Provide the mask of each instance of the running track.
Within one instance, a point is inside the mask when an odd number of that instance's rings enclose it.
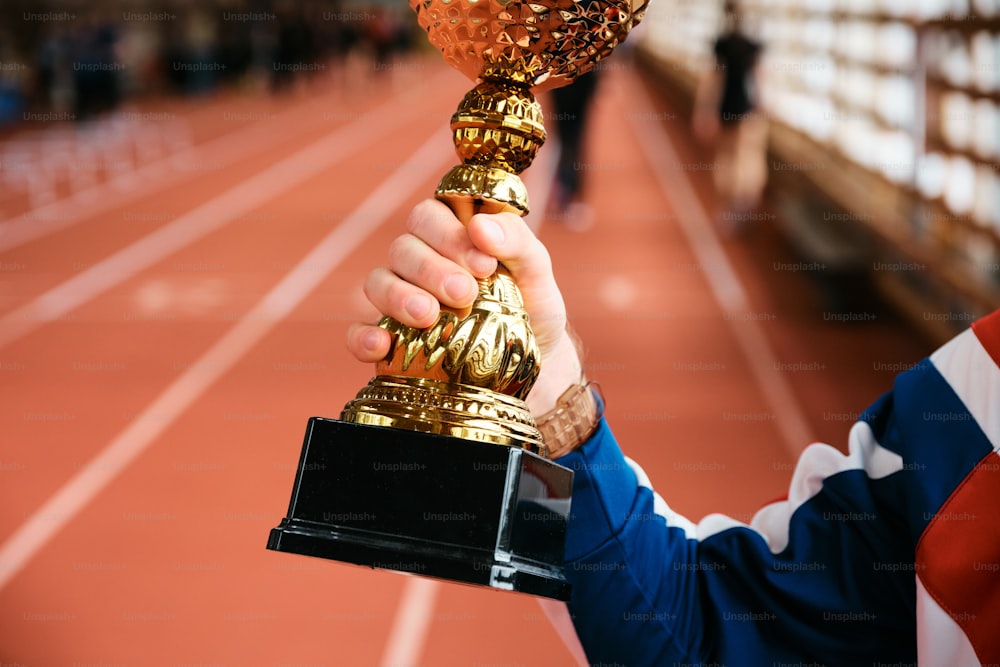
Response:
[[[131,168],[72,183],[53,177],[50,190],[9,187],[0,194],[0,615],[0,663],[43,666],[126,665],[546,666],[578,664],[554,609],[529,598],[265,551],[267,533],[285,512],[306,418],[336,415],[371,373],[350,359],[342,343],[349,322],[370,317],[359,287],[367,269],[381,262],[409,207],[428,194],[453,160],[446,122],[467,84],[431,58],[343,90],[322,80],[284,98],[234,92],[199,101],[162,100],[139,107],[184,128],[183,140],[133,159]],[[913,363],[932,349],[884,312],[863,327],[826,322],[819,293],[804,273],[775,269],[797,261],[767,221],[741,239],[723,239],[714,229],[708,174],[681,165],[708,159],[688,140],[683,120],[631,66],[606,71],[584,161],[598,224],[581,232],[537,211],[530,218],[553,255],[576,328],[588,345],[587,369],[608,397],[607,414],[628,454],[642,463],[669,504],[694,519],[716,510],[746,521],[756,508],[784,492],[798,450],[814,439],[843,447],[851,418],[891,385],[893,370]],[[547,147],[526,178],[537,209],[544,208],[555,147]]]

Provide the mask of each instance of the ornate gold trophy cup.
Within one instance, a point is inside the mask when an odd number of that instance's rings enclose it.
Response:
[[[267,548],[568,600],[570,589],[561,570],[573,472],[546,459],[546,446],[524,401],[539,372],[538,353],[518,288],[504,267],[480,283],[478,298],[467,312],[443,309],[438,322],[427,330],[415,330],[386,317],[380,324],[393,335],[394,345],[388,358],[376,366],[376,376],[344,409],[340,420],[309,419],[288,514],[270,534]],[[542,112],[531,91],[569,84],[611,52],[641,18],[647,0],[409,0],[419,22],[448,63],[478,82],[464,97],[450,123],[461,162],[444,176],[435,194],[465,223],[476,212],[528,212],[527,194],[518,174],[528,167],[545,139]]]

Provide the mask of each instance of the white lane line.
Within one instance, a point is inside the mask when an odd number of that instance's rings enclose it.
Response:
[[[94,217],[108,210],[163,190],[181,180],[192,177],[198,170],[182,168],[189,165],[211,164],[213,168],[227,166],[258,152],[265,150],[288,138],[290,131],[278,135],[272,126],[258,126],[215,138],[201,145],[188,147],[181,151],[121,174],[110,180],[77,191],[57,201],[38,206],[0,222],[0,252],[9,250]],[[284,122],[277,127],[297,127],[295,123]],[[282,115],[292,119],[292,113],[304,111],[300,108]]]
[[[430,626],[437,595],[441,585],[438,580],[411,575],[407,578],[382,657],[378,663],[379,667],[417,667]]]
[[[287,191],[295,186],[364,148],[381,136],[386,122],[405,123],[417,114],[398,114],[399,99],[393,104],[384,105],[379,110],[333,132],[192,210],[46,292],[33,300],[0,317],[0,348],[50,322],[55,321],[96,296]]]
[[[0,253],[74,225],[108,211],[159,192],[180,181],[191,178],[205,165],[214,170],[235,164],[250,156],[273,148],[297,135],[302,126],[301,115],[315,109],[323,109],[330,96],[324,95],[303,107],[295,107],[274,116],[268,123],[225,135],[122,174],[109,181],[89,187],[57,201],[38,207],[0,222]],[[399,107],[400,101],[397,97],[370,114],[381,115]],[[409,92],[414,98],[423,88]]]
[[[686,174],[681,170],[667,167],[680,164],[680,160],[666,132],[659,123],[642,122],[641,129],[634,114],[630,125],[663,194],[677,213],[676,219],[703,272],[732,332],[771,411],[788,452],[795,460],[804,447],[812,441],[812,432],[800,403],[787,380],[777,368],[777,358],[761,326],[757,321],[736,317],[750,311],[750,301],[719,240],[710,217],[695,192]],[[653,105],[641,84],[630,74],[626,85],[630,90],[625,99],[633,100],[639,108],[653,109]]]
[[[556,632],[571,655],[575,667],[586,667],[590,664],[577,634],[566,603],[552,599],[538,598],[538,603]]]
[[[331,272],[412,195],[415,189],[426,181],[428,170],[439,165],[442,171],[453,158],[438,136],[433,136],[379,186],[339,225],[334,229],[310,252],[233,327],[157,397],[136,419],[34,513],[0,548],[0,589],[14,577],[47,542],[144,451],[218,379],[230,369],[302,301]]]

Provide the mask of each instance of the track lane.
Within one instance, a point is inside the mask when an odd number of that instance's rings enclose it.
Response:
[[[313,162],[328,158],[321,152],[310,151],[318,141],[326,141],[332,154],[340,150],[345,158],[395,123],[399,103],[411,107],[411,113],[399,119],[404,123],[422,114],[420,88],[411,87],[396,97],[362,109],[348,112],[327,107],[336,96],[332,93],[300,103],[242,132],[222,136],[225,146],[205,147],[197,155],[177,156],[181,161],[170,160],[174,173],[148,187],[153,191],[137,198],[105,196],[86,212],[54,218],[60,223],[36,234],[59,233],[52,244],[33,243],[7,250],[1,256],[5,266],[18,267],[17,276],[0,294],[0,308],[6,311],[0,322],[0,346],[6,339],[4,329],[43,316],[46,309],[26,307],[41,292],[55,288],[85,273],[92,273],[123,244],[137,243],[157,232],[162,234],[201,206],[207,206],[230,188],[239,188],[269,167],[277,168],[284,159],[286,171],[306,173],[317,166]],[[27,212],[28,218],[16,221],[35,231],[35,214]],[[10,235],[12,244],[28,232],[15,230]],[[287,155],[294,150],[304,151],[300,158]],[[236,111],[220,111],[222,118]],[[71,294],[80,290],[68,284]],[[254,195],[253,187],[245,194]],[[0,235],[0,248],[5,237]]]
[[[335,168],[259,208],[236,226],[221,228],[178,254],[171,255],[34,334],[31,338],[8,349],[8,359],[16,359],[22,370],[11,374],[11,380],[20,380],[20,391],[0,408],[4,420],[24,424],[17,440],[6,449],[9,459],[37,472],[8,487],[12,501],[3,512],[3,534],[42,497],[51,492],[53,482],[83,465],[98,442],[113,436],[115,429],[140,417],[149,420],[169,418],[173,415],[144,415],[145,404],[153,392],[187,369],[202,348],[246,314],[253,301],[294,265],[325,230],[343,221],[345,201],[331,207],[322,201],[326,185],[342,171]],[[381,137],[378,150],[399,149],[422,136],[446,137],[432,131],[435,124],[425,120],[409,135],[405,129]],[[390,171],[381,158],[365,167],[354,166],[353,178],[364,187],[359,193],[371,192]],[[95,406],[93,389],[109,400]],[[276,228],[285,237],[279,245],[274,242]]]
[[[70,524],[66,533],[71,533],[79,526],[93,523],[109,528],[108,534],[114,534],[116,526],[125,525],[130,533],[143,535],[141,539],[127,540],[128,544],[138,544],[140,548],[134,559],[128,559],[129,547],[123,544],[120,552],[125,561],[149,566],[162,561],[156,550],[148,551],[149,544],[165,537],[169,540],[159,553],[173,559],[176,555],[176,544],[168,539],[177,536],[178,520],[191,519],[184,527],[184,532],[191,531],[198,535],[206,524],[212,539],[231,537],[235,530],[239,535],[215,553],[222,553],[232,549],[235,543],[237,557],[267,563],[283,556],[263,551],[263,545],[267,530],[280,516],[280,509],[286,505],[304,421],[301,404],[294,403],[298,425],[294,438],[286,438],[281,441],[294,448],[295,452],[285,452],[280,471],[271,464],[262,467],[276,479],[281,471],[281,500],[269,499],[269,511],[252,509],[247,498],[254,495],[253,487],[241,483],[241,478],[220,479],[216,473],[223,471],[237,471],[241,466],[239,460],[248,453],[242,443],[251,440],[259,443],[260,425],[253,415],[269,415],[273,412],[245,412],[235,407],[211,409],[207,415],[195,410],[199,436],[178,442],[166,434],[162,449],[171,464],[155,466],[149,479],[136,488],[123,478],[124,486],[131,491],[111,503],[112,508],[128,507],[117,516],[114,509],[97,510],[93,518],[82,517],[81,521]],[[223,620],[223,628],[245,629],[257,623],[274,621],[280,624],[283,617],[269,602],[265,612],[254,606],[243,596],[229,589],[230,578],[220,582],[227,587],[226,593],[215,599],[226,606],[213,621]],[[132,596],[137,590],[149,596],[140,599],[152,601],[162,592],[155,581],[138,574],[138,579],[122,589],[125,599],[117,609],[123,610],[120,620],[183,621],[176,624],[184,627],[186,637],[193,628],[186,623],[198,620],[197,615],[167,611],[144,613],[127,612],[129,605],[135,605],[137,599]],[[190,477],[193,481],[212,480],[206,487],[200,489],[208,495],[208,506],[212,508],[206,523],[198,511],[191,512],[185,497],[177,497],[176,478]],[[297,380],[302,376],[301,367],[294,361],[273,361],[269,364],[246,362],[254,376],[253,387],[259,391],[260,385],[280,376],[291,376]],[[177,417],[179,421],[186,421],[187,414],[174,413],[169,406],[140,418],[157,428],[157,419]],[[107,634],[117,622],[113,615],[108,625],[94,627],[83,621],[73,628],[80,628],[83,636],[94,634]],[[420,164],[403,165],[401,169],[411,179],[416,178],[421,182],[427,178],[426,165],[421,160]],[[176,578],[189,585],[191,579],[189,569],[200,567],[197,560],[187,561],[181,560]],[[260,647],[250,647],[245,655],[234,657],[238,664],[253,664],[254,660],[261,658]],[[308,259],[298,277],[309,281],[322,278],[323,274],[311,267]],[[385,180],[384,166],[375,166],[371,175],[375,183],[361,192],[373,191],[376,183]],[[82,548],[66,551],[54,545],[53,550],[62,556],[73,552],[77,558],[89,551],[86,537]],[[241,491],[229,497],[229,503],[212,495],[218,493],[220,483],[223,488],[235,488]],[[440,155],[446,155],[446,145],[440,143],[440,137],[435,136],[427,143]],[[136,464],[137,473],[130,466],[127,477],[130,481],[135,475],[143,476],[143,464],[148,458],[143,456]],[[289,305],[276,291],[270,303],[270,308],[283,308]],[[249,415],[246,421],[239,419],[220,424],[216,417],[220,415]],[[66,647],[56,647],[55,661],[68,659],[74,655],[72,649],[66,654]],[[231,447],[229,462],[220,463],[218,456],[222,447]],[[130,579],[130,569],[126,566],[116,573],[119,581]],[[300,612],[293,615],[296,620],[301,613],[302,596],[296,596],[291,606]],[[251,315],[239,323],[253,326],[261,321],[261,317]],[[329,384],[329,373],[312,373],[318,382]],[[265,440],[265,460],[269,459],[275,450],[270,446],[271,441]],[[198,491],[200,486],[196,483],[181,486],[185,493]],[[222,443],[206,457],[204,449],[208,443]],[[217,432],[221,425],[228,431],[238,431],[240,427],[248,431],[242,434]],[[281,348],[283,357],[287,359],[290,349],[296,346],[284,344]],[[231,390],[221,393],[226,404],[235,393]],[[175,609],[176,599],[159,606],[165,609]],[[329,633],[317,628],[316,636],[329,640]],[[284,647],[275,646],[274,660],[279,660]],[[230,353],[232,345],[224,345],[218,348],[222,353]],[[114,594],[109,592],[104,596],[113,607]],[[250,478],[259,478],[260,470],[251,470]],[[369,224],[365,218],[355,221],[355,226]],[[318,361],[312,360],[306,364],[315,371]],[[156,622],[141,627],[155,631]],[[324,393],[317,387],[310,393],[314,396]],[[344,277],[338,275],[333,281],[338,286]],[[128,654],[131,648],[123,647],[119,655]],[[215,363],[209,358],[207,368],[216,368]],[[109,494],[100,494],[99,501],[114,493],[113,488]],[[67,571],[66,562],[55,571]],[[354,598],[345,598],[348,605],[354,604]],[[207,397],[202,403],[212,405],[213,401]],[[39,562],[45,562],[45,553],[39,555]],[[65,538],[61,532],[56,537],[57,542]],[[434,134],[426,130],[417,137]],[[248,557],[251,542],[254,555]],[[190,568],[183,566],[187,562],[195,563]],[[346,658],[351,659],[352,651],[348,649]],[[266,244],[257,242],[256,246],[264,248]],[[274,204],[280,208],[283,202],[278,201]],[[248,526],[253,528],[252,534],[248,533]],[[90,507],[84,510],[89,517]],[[324,296],[329,297],[329,286]],[[256,524],[267,522],[267,527]],[[327,590],[338,590],[337,585]],[[151,456],[155,459],[157,453],[151,452]],[[237,587],[246,590],[240,582]],[[447,163],[440,160],[443,168]],[[311,192],[316,192],[316,183]],[[195,510],[205,505],[196,505]],[[285,581],[276,578],[276,583]],[[141,659],[133,655],[132,660]],[[306,572],[312,574],[312,567]],[[30,578],[30,571],[24,575]],[[376,641],[374,651],[379,647]],[[171,422],[170,431],[175,427]],[[248,538],[245,544],[242,537]],[[293,561],[298,559],[286,556]],[[54,515],[61,516],[57,510]],[[173,664],[165,661],[161,664]],[[180,604],[185,604],[182,597]],[[369,657],[366,662],[374,659]]]
[[[6,457],[24,467],[33,468],[43,476],[61,466],[72,471],[85,460],[87,449],[80,444],[96,434],[107,433],[108,425],[126,423],[142,410],[140,398],[159,383],[185,369],[192,359],[184,349],[243,315],[257,290],[265,290],[271,275],[280,275],[294,264],[293,255],[310,236],[343,217],[343,209],[285,200],[277,208],[263,209],[242,222],[240,228],[163,262],[156,268],[137,277],[135,283],[110,292],[102,303],[88,304],[40,334],[36,344],[8,350],[7,362],[20,369],[8,375],[13,380],[23,380],[22,390],[3,406],[4,418],[24,424],[26,433],[6,449]],[[9,488],[17,509],[23,512],[46,486],[34,477],[27,488]],[[89,408],[93,390],[104,390],[106,396],[114,395],[124,381],[129,384],[112,411]],[[273,238],[276,227],[295,236],[277,246],[262,239]],[[59,442],[75,444],[64,456],[46,460]],[[386,173],[382,164],[367,179],[372,188]],[[388,135],[383,146],[395,146],[401,137]],[[241,249],[235,261],[232,249]],[[38,448],[39,438],[49,446]],[[150,359],[149,350],[160,351]],[[52,373],[61,379],[52,383]]]
[[[125,135],[125,153],[119,162],[75,165],[75,173],[87,174],[75,182],[91,182],[92,187],[70,189],[71,181],[62,173],[53,186],[65,196],[35,207],[29,202],[26,191],[19,190],[17,184],[32,176],[25,167],[44,160],[45,150],[35,151],[35,159],[26,163],[19,159],[5,160],[0,166],[6,184],[0,188],[0,217],[0,242],[0,253],[97,215],[108,199],[134,198],[163,188],[168,181],[190,180],[204,174],[215,175],[246,157],[252,157],[252,151],[275,145],[306,130],[321,126],[331,127],[359,118],[376,106],[414,85],[415,76],[441,65],[426,58],[392,77],[373,77],[347,91],[332,77],[313,77],[305,86],[285,95],[270,95],[238,90],[222,90],[209,97],[147,99],[124,107],[93,122],[22,129],[5,138],[0,147],[6,157],[19,157],[6,151],[21,143],[43,147],[51,141],[58,147],[65,141],[88,144],[92,137]],[[145,146],[140,137],[158,133],[167,135],[171,143],[178,143],[177,150],[167,151],[168,146]]]
[[[337,225],[271,289],[194,363],[175,380],[135,419],[32,516],[7,543],[0,547],[0,587],[7,581],[67,522],[111,481],[120,474],[168,428],[173,420],[165,418],[150,418],[146,415],[181,415],[224,374],[237,364],[329,273],[335,269],[345,255],[354,251],[374,228],[385,220],[400,192],[405,192],[414,180],[404,165],[376,188],[341,223]],[[442,162],[435,143],[424,143],[410,159],[416,164]],[[322,142],[315,148],[324,149]]]

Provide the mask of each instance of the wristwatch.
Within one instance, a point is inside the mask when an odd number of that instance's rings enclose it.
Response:
[[[572,385],[560,396],[553,409],[536,419],[536,423],[546,447],[546,458],[554,459],[569,453],[578,447],[591,437],[596,430],[601,416],[600,405],[598,401],[599,389],[595,383],[587,382]]]

